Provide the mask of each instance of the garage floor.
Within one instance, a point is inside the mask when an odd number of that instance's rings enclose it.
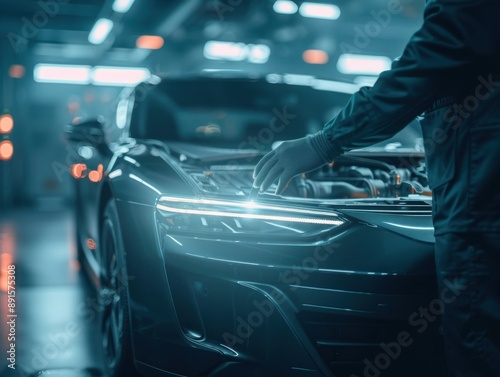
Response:
[[[67,377],[100,376],[99,368],[101,359],[100,348],[97,335],[99,323],[94,291],[84,276],[76,259],[76,247],[74,242],[72,216],[69,210],[46,211],[20,210],[12,212],[0,214],[0,324],[0,340],[2,355],[0,359],[0,376],[63,376]],[[16,300],[16,325],[15,329],[16,371],[8,368],[5,356],[9,348],[7,318],[7,265],[15,264]]]

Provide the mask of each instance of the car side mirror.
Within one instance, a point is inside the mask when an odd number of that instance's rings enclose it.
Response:
[[[64,131],[65,137],[69,142],[74,142],[88,144],[97,148],[101,147],[105,144],[104,135],[104,119],[100,117],[96,119],[91,119],[75,123],[69,124],[64,127]]]

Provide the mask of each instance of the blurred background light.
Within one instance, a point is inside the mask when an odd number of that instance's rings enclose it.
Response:
[[[120,13],[124,13],[128,12],[133,4],[134,4],[135,0],[115,0],[112,6],[113,11]]]
[[[317,79],[312,86],[314,89],[319,90],[338,92],[338,93],[353,94],[359,90],[359,86],[354,84],[343,82],[328,80],[323,80]]]
[[[310,49],[303,52],[302,57],[305,62],[311,64],[326,64],[329,60],[328,54],[324,51],[315,49]]]
[[[377,75],[386,70],[390,69],[392,61],[391,59],[385,56],[356,55],[354,54],[341,54],[337,63],[337,68],[339,72],[345,74],[368,75]]]
[[[334,20],[339,18],[341,14],[340,8],[338,6],[331,4],[325,4],[305,2],[300,6],[299,12],[303,17],[318,18]]]
[[[91,73],[91,80],[94,85],[121,86],[128,86],[135,85],[150,78],[151,74],[147,68],[135,68],[115,67],[97,66]]]
[[[20,78],[24,77],[25,73],[25,67],[22,65],[21,65],[15,64],[17,65],[12,65],[9,69],[9,76],[12,78],[20,79]]]
[[[284,0],[279,0],[275,2],[273,6],[273,10],[277,13],[286,14],[294,14],[297,12],[298,8],[297,4],[292,1]]]
[[[209,41],[204,45],[204,54],[205,58],[213,60],[243,61],[246,60],[252,63],[263,64],[267,62],[270,56],[271,50],[267,45],[261,44],[248,44],[231,42]]]
[[[102,178],[103,174],[103,165],[101,164],[99,164],[97,170],[90,171],[88,177],[90,181],[95,183],[99,182]]]
[[[11,132],[13,128],[14,124],[14,122],[13,117],[9,114],[5,114],[0,117],[0,133],[5,134],[7,134]]]
[[[247,46],[243,43],[224,42],[214,41],[208,41],[204,47],[204,56],[208,59],[216,60],[220,60],[241,61],[245,59],[247,55]]]
[[[14,147],[11,141],[9,140],[5,140],[1,142],[0,143],[0,160],[6,161],[11,159],[13,155],[14,151]]]
[[[163,47],[164,43],[164,39],[160,36],[147,35],[143,35],[143,36],[138,37],[136,41],[136,47],[144,49],[155,50],[161,49]]]
[[[36,82],[55,83],[67,83],[85,85],[90,84],[90,74],[91,66],[66,65],[46,64],[37,64],[34,69],[34,79]]]
[[[312,86],[315,81],[316,81],[315,77],[310,75],[294,74],[284,74],[283,77],[283,82],[289,85],[311,86]]]
[[[70,170],[71,175],[76,179],[80,179],[83,177],[83,173],[85,172],[87,168],[85,164],[81,163],[77,163],[79,164],[75,164],[71,165]]]
[[[101,18],[96,21],[94,26],[89,34],[88,39],[89,42],[97,45],[103,43],[106,38],[107,38],[113,27],[113,21],[105,18]]]
[[[354,78],[354,83],[360,86],[370,86],[370,87],[374,85],[378,78],[378,76],[358,76]]]
[[[262,44],[258,44],[256,45],[249,45],[248,54],[248,61],[252,63],[263,64],[267,62],[269,58],[271,50],[268,46]]]

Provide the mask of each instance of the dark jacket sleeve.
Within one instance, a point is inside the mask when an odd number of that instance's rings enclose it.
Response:
[[[391,70],[382,73],[372,88],[363,87],[352,96],[346,107],[335,117],[325,125],[324,130],[334,155],[339,155],[352,149],[364,147],[391,137],[432,104],[432,102],[458,85],[470,75],[488,74],[495,65],[499,73],[500,33],[500,0],[433,0],[425,7],[423,27],[413,35],[399,60],[393,63]]]

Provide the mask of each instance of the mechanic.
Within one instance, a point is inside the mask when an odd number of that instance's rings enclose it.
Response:
[[[399,60],[395,61],[390,70],[382,73],[372,88],[363,87],[352,96],[346,107],[317,133],[303,138],[285,142],[263,157],[254,170],[254,187],[264,191],[277,180],[276,194],[281,194],[294,175],[312,170],[334,160],[346,151],[371,145],[391,137],[416,117],[423,114],[422,126],[430,187],[433,192],[432,208],[435,233],[436,265],[439,291],[447,290],[462,293],[446,302],[442,320],[446,349],[447,361],[453,377],[487,377],[500,376],[500,189],[495,183],[500,167],[500,0],[432,0],[426,4],[423,27],[412,36]]]

